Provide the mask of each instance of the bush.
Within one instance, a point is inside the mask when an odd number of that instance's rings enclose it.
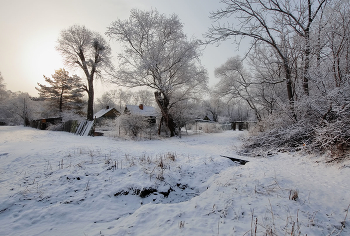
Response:
[[[122,115],[119,117],[120,121],[120,125],[124,130],[126,134],[128,134],[133,137],[137,137],[139,133],[143,131],[147,126],[148,125],[144,117],[142,116],[130,114],[124,114],[126,115]]]
[[[119,130],[115,130],[120,134],[117,136],[125,136],[123,135],[133,138],[140,137],[151,138],[155,133],[155,125],[150,123],[147,118],[139,115],[128,114],[124,114],[124,115],[119,116],[116,121],[117,125],[115,128]]]
[[[350,104],[346,104],[348,105],[337,108],[333,110],[333,116],[335,119],[330,121],[324,120],[320,127],[316,130],[316,134],[315,141],[311,147],[313,149],[315,149],[321,152],[330,152],[330,161],[341,160],[350,157],[349,152],[350,142]]]
[[[206,133],[218,133],[223,132],[222,126],[220,124],[216,123],[206,123],[199,122],[193,126],[192,130],[200,131]]]
[[[338,161],[350,158],[349,146],[350,134],[350,99],[347,91],[346,86],[342,89],[336,89],[326,97],[309,97],[295,104],[297,115],[298,113],[298,122],[287,122],[283,123],[283,120],[288,121],[286,117],[282,118],[283,114],[272,116],[258,124],[263,132],[254,131],[251,137],[247,139],[242,151],[245,154],[250,154],[265,155],[273,152],[286,151],[296,151],[303,150],[315,154],[322,154],[327,153],[330,162],[334,161]]]
[[[314,129],[303,122],[299,122],[289,126],[284,126],[275,128],[271,130],[265,132],[261,132],[255,136],[252,136],[245,141],[247,141],[242,152],[243,153],[247,154],[252,152],[257,153],[260,155],[269,154],[272,152],[296,151],[301,150],[301,147],[306,145],[312,143],[315,137],[315,133]]]

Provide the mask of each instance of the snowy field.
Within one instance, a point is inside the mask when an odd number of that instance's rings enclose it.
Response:
[[[240,157],[235,153],[241,144],[241,138],[247,133],[235,131],[227,131],[222,133],[193,135],[159,140],[137,141],[118,140],[105,137],[82,137],[62,132],[44,131],[21,127],[0,127],[0,235],[192,235],[350,235],[350,214],[348,215],[350,200],[350,162],[328,165],[320,158],[285,153],[265,158]],[[249,160],[246,165],[239,165],[219,155],[229,156]]]

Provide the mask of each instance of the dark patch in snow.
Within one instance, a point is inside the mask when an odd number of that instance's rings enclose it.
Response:
[[[161,194],[165,197],[168,197],[170,193],[170,192],[175,191],[170,187],[168,191],[166,192],[158,192]]]
[[[8,208],[3,208],[5,209],[0,210],[0,214],[8,210]]]
[[[177,187],[181,189],[181,190],[185,190],[188,186],[187,184],[184,185],[180,183],[177,183]]]
[[[170,187],[167,191],[158,191],[157,189],[150,187],[148,188],[143,188],[142,190],[133,188],[131,188],[128,190],[122,190],[114,194],[114,196],[119,197],[117,196],[130,195],[128,194],[135,195],[139,195],[139,197],[144,198],[145,198],[152,194],[156,195],[160,194],[164,196],[164,197],[168,197],[171,192],[175,190]],[[186,188],[188,186],[186,185],[182,190]],[[183,186],[185,185],[180,185]]]
[[[157,192],[157,190],[153,188],[145,188],[142,190],[141,191],[139,196],[142,198],[144,198],[155,192]]]
[[[130,193],[127,191],[122,190],[114,194],[114,196],[127,195]]]
[[[231,157],[220,155],[222,157],[228,158],[229,159],[236,163],[238,163],[242,165],[245,165],[248,161],[249,163],[249,161],[241,159]]]
[[[69,204],[73,202],[72,200],[68,201],[63,202],[63,204]]]

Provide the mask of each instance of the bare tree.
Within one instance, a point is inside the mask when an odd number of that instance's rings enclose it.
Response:
[[[61,31],[56,48],[59,51],[63,57],[66,65],[75,68],[80,68],[85,73],[87,84],[84,88],[88,95],[87,120],[93,120],[94,85],[94,81],[95,77],[104,78],[103,72],[108,72],[112,69],[111,58],[111,48],[102,36],[98,32],[93,32],[82,26],[74,25],[65,30]]]
[[[113,90],[109,92],[114,101],[116,105],[119,105],[120,112],[121,111],[125,108],[126,105],[130,104],[132,97],[132,95],[130,91],[121,89],[117,89],[119,90]]]
[[[173,105],[182,100],[186,99],[206,87],[207,81],[207,73],[200,65],[198,60],[199,54],[199,43],[195,40],[188,40],[183,32],[183,26],[177,15],[172,15],[168,17],[153,10],[147,12],[134,9],[131,12],[130,18],[124,21],[118,20],[111,24],[106,33],[111,38],[123,43],[124,47],[124,52],[119,55],[120,63],[115,82],[130,87],[145,86],[156,90],[155,95],[155,99],[162,113],[162,118],[169,129],[171,137],[176,134],[176,126],[171,113],[171,109]]]
[[[254,96],[254,86],[253,88],[254,82],[251,76],[244,70],[241,59],[238,57],[234,57],[229,59],[220,67],[215,70],[215,75],[221,79],[217,86],[217,91],[222,97],[226,97],[230,100],[236,98],[243,99],[255,113],[257,121],[261,121],[261,117],[260,112],[257,105],[256,98],[258,96]]]
[[[350,4],[349,2],[342,4],[336,4],[331,8],[327,12],[327,25],[325,28],[324,37],[327,43],[325,48],[329,50],[328,57],[331,62],[331,70],[333,74],[335,87],[340,87],[348,79],[347,76],[350,72],[350,9],[349,11]]]
[[[133,100],[134,104],[142,104],[148,106],[152,106],[154,103],[154,95],[151,91],[144,89],[140,90],[139,90],[132,93],[133,97]]]
[[[294,108],[295,95],[292,75],[294,62],[290,56],[291,45],[290,41],[293,37],[293,32],[305,39],[303,52],[304,68],[303,84],[304,94],[309,95],[309,71],[310,55],[311,51],[310,46],[310,37],[311,25],[322,10],[323,6],[327,3],[327,0],[314,1],[308,0],[304,0],[299,2],[291,1],[265,0],[238,0],[234,1],[230,0],[222,0],[221,2],[225,4],[226,8],[218,10],[211,15],[212,19],[219,21],[224,18],[235,17],[237,23],[212,26],[207,34],[208,42],[217,42],[231,37],[236,38],[240,38],[248,37],[252,39],[252,47],[262,44],[272,48],[280,60],[276,62],[280,64],[284,71],[284,80],[286,83],[286,90],[290,104],[290,109],[293,117],[296,119]]]
[[[37,111],[42,107],[38,106],[38,102],[32,100],[28,93],[20,92],[15,92],[7,91],[7,96],[0,104],[0,120],[4,122],[9,125],[18,125],[23,124],[27,127],[32,119],[37,118],[36,115]]]
[[[206,113],[211,115],[212,121],[217,122],[218,122],[219,115],[222,115],[224,111],[224,107],[227,105],[222,101],[222,94],[218,91],[211,91],[209,99],[203,101],[203,106]]]
[[[277,108],[285,107],[284,103],[288,105],[288,97],[285,92],[284,79],[284,72],[281,63],[275,63],[279,61],[279,57],[271,47],[264,47],[254,47],[252,53],[248,55],[248,59],[246,61],[249,66],[249,71],[252,77],[250,79],[253,83],[249,86],[254,88],[254,99],[259,105],[260,114],[262,119],[268,115],[272,115],[272,113],[280,109]],[[297,101],[298,95],[295,88],[298,80],[298,71],[299,66],[297,65],[298,61],[293,50],[291,49],[288,55],[292,70],[293,95]],[[294,119],[287,108],[284,113],[293,121]]]
[[[305,94],[309,96],[309,74],[311,50],[310,36],[313,22],[314,22],[318,15],[322,14],[323,7],[327,4],[328,0],[321,0],[315,1],[309,0],[305,0],[297,2],[291,1],[265,0],[258,0],[259,4],[261,5],[262,9],[276,13],[274,21],[277,23],[282,23],[282,25],[289,28],[293,30],[296,34],[304,39],[303,52],[304,60],[303,83],[303,89]]]
[[[329,1],[323,0],[279,1],[275,0],[221,0],[225,5],[224,9],[215,12],[211,15],[218,23],[208,31],[208,42],[215,42],[232,38],[240,40],[245,37],[251,39],[251,47],[247,57],[250,67],[250,75],[232,70],[234,63],[225,68],[221,67],[216,71],[221,80],[218,88],[228,90],[231,97],[242,97],[249,104],[253,104],[261,117],[259,124],[260,131],[266,131],[255,138],[252,147],[261,147],[268,151],[273,147],[291,150],[296,147],[306,145],[310,151],[327,151],[341,153],[334,156],[342,157],[348,148],[349,134],[347,130],[349,119],[349,105],[350,65],[349,61],[350,49],[349,31],[350,27],[349,8],[349,2],[342,0]],[[231,24],[220,24],[221,19],[226,19],[230,17],[235,17]],[[227,81],[223,81],[223,77],[227,77]],[[283,87],[285,82],[287,90]]]
[[[117,106],[114,98],[114,94],[111,92],[104,92],[101,97],[96,99],[97,100],[95,104],[95,108],[99,110],[104,109],[108,106],[112,108],[113,107],[117,108]]]
[[[202,116],[202,110],[201,105],[199,99],[189,99],[187,100],[183,100],[177,103],[172,107],[173,113],[174,122],[175,122],[179,132],[178,134],[181,139],[181,127],[185,127],[187,133],[187,125],[194,122],[201,114]]]

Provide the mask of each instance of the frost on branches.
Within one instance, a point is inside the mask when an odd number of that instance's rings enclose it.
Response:
[[[93,120],[94,88],[94,78],[105,78],[105,73],[109,73],[113,67],[111,61],[111,49],[109,45],[103,37],[99,33],[91,31],[84,26],[74,25],[66,29],[61,31],[56,48],[62,55],[66,66],[74,68],[78,68],[84,72],[87,84],[83,86],[88,95],[87,118],[89,120]]]
[[[157,12],[156,10],[144,11],[133,9],[128,20],[118,20],[113,22],[108,29],[106,33],[109,37],[123,44],[125,50],[119,56],[119,66],[113,82],[130,87],[148,87],[154,90],[155,99],[162,113],[162,119],[170,131],[170,135],[173,136],[177,133],[174,115],[171,110],[172,106],[178,102],[187,99],[206,88],[207,80],[207,75],[206,70],[199,64],[199,44],[197,40],[188,40],[186,36],[183,32],[183,26],[177,15],[166,16]]]
[[[215,24],[209,30],[206,36],[209,44],[232,38],[238,41],[246,38],[251,39],[251,49],[245,59],[245,67],[250,69],[248,73],[239,66],[239,58],[235,57],[229,60],[222,66],[216,70],[216,74],[220,79],[217,89],[222,96],[230,99],[243,100],[255,112],[258,123],[254,134],[245,145],[245,153],[264,154],[279,151],[303,150],[314,153],[328,153],[329,161],[339,160],[350,157],[349,151],[350,83],[350,3],[346,1],[288,1],[284,2],[272,0],[246,1],[229,1],[223,0],[224,7],[212,13],[211,17],[215,20]],[[220,23],[227,20],[236,19],[230,23]]]

